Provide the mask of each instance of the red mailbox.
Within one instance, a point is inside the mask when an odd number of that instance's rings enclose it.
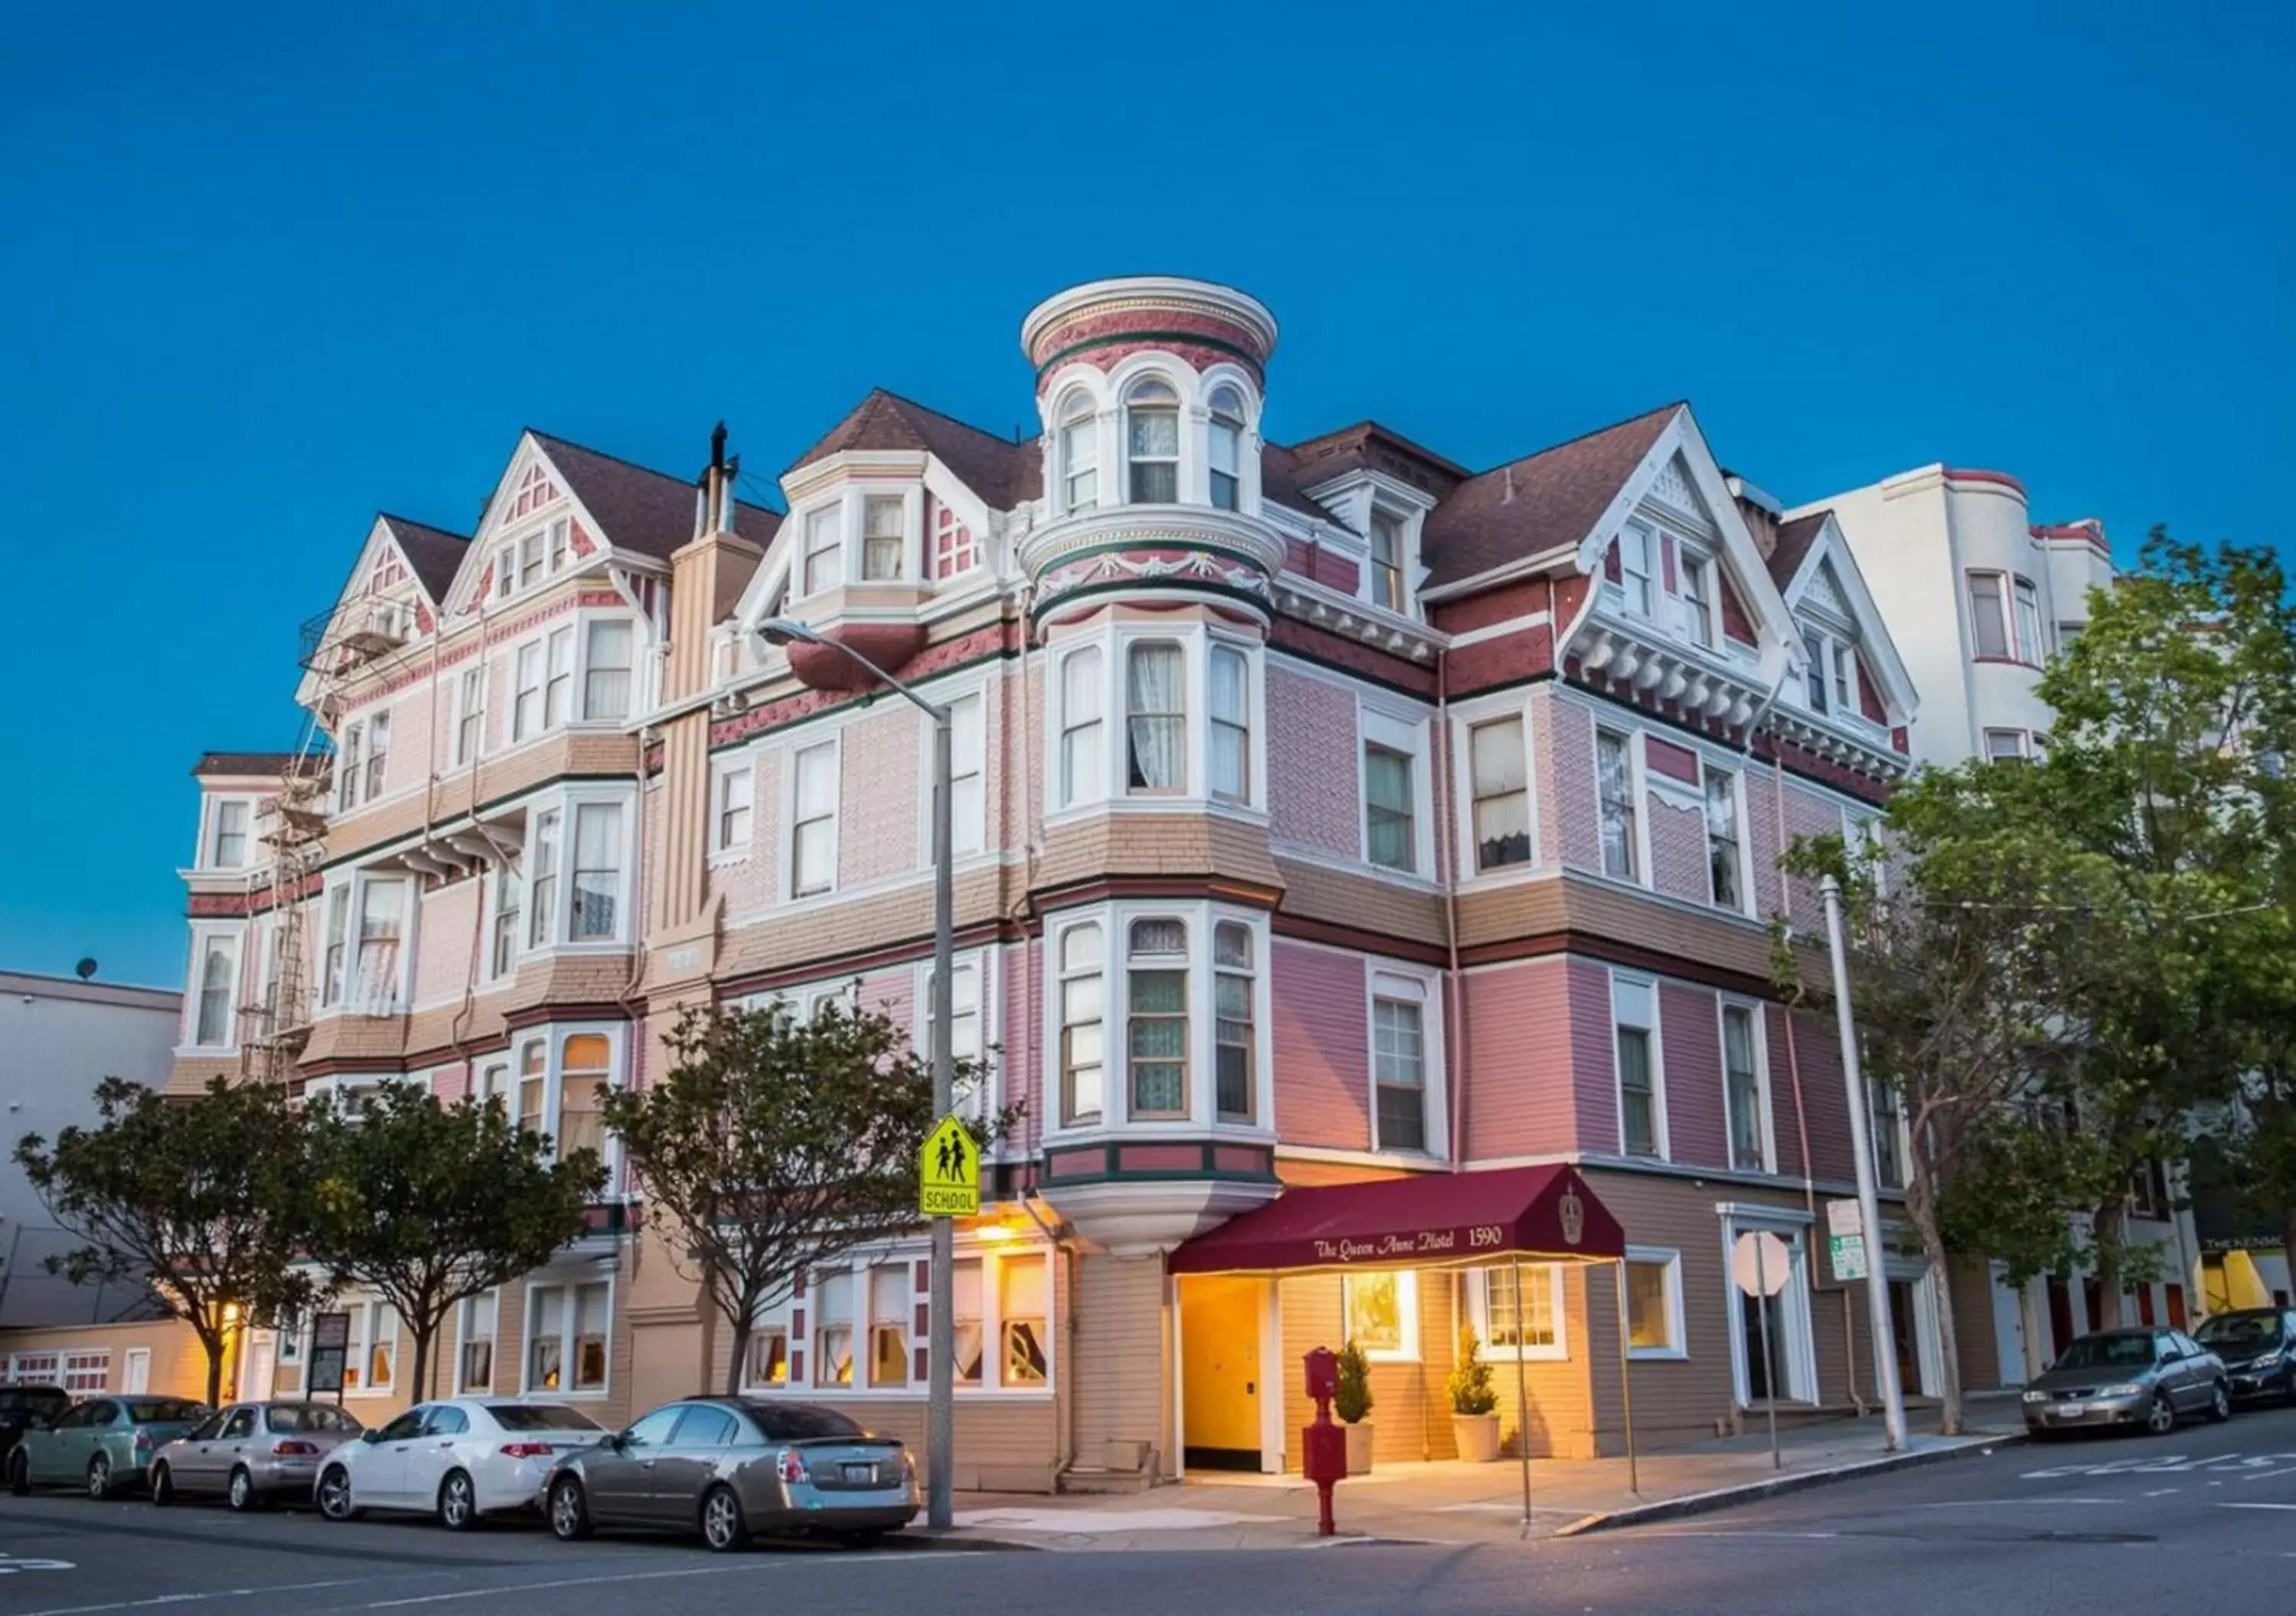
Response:
[[[1346,1432],[1331,1419],[1331,1407],[1338,1387],[1338,1358],[1329,1348],[1318,1347],[1305,1354],[1305,1386],[1316,1408],[1315,1421],[1303,1429],[1303,1475],[1317,1487],[1319,1498],[1318,1535],[1333,1535],[1332,1488],[1347,1475]]]

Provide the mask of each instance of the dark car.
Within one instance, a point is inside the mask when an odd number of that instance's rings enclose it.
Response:
[[[7,1458],[25,1432],[52,1424],[72,1406],[70,1394],[60,1386],[38,1384],[12,1384],[0,1387],[0,1466],[4,1466]]]
[[[900,1441],[873,1435],[847,1416],[830,1408],[775,1399],[694,1398],[657,1408],[604,1442],[561,1457],[545,1480],[539,1500],[554,1536],[569,1541],[586,1537],[596,1525],[700,1534],[711,1550],[742,1549],[757,1534],[803,1533],[865,1545],[910,1523],[921,1506],[914,1469]]]
[[[2296,1313],[2284,1309],[2249,1309],[2215,1314],[2204,1321],[2194,1333],[2196,1341],[2214,1352],[2226,1365],[2234,1398],[2270,1396],[2296,1403]]]
[[[2179,1330],[2145,1327],[2098,1332],[2078,1339],[2022,1394],[2023,1420],[2030,1432],[2038,1438],[2070,1430],[2137,1426],[2155,1435],[2168,1433],[2185,1413],[2202,1413],[2213,1422],[2228,1419],[2232,1409],[2230,1378],[2221,1359]]]

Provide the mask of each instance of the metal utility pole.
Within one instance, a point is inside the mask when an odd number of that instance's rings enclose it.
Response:
[[[1899,1451],[1906,1443],[1906,1413],[1898,1370],[1881,1228],[1867,1098],[1863,1077],[1849,981],[1839,881],[1829,874],[1822,882],[1844,1080],[1847,1089],[1866,1261],[1872,1349],[1884,1408],[1887,1449]]]

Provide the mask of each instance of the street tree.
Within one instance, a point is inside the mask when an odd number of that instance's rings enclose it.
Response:
[[[45,1261],[47,1269],[78,1284],[146,1284],[157,1308],[188,1325],[207,1357],[206,1400],[217,1402],[231,1335],[240,1326],[266,1326],[291,1320],[316,1300],[318,1281],[297,1261],[308,1230],[304,1121],[277,1086],[212,1081],[196,1098],[174,1100],[124,1078],[108,1077],[96,1086],[97,1123],[63,1128],[52,1143],[34,1133],[20,1139],[13,1156],[57,1224],[82,1244]]]
[[[646,1088],[609,1091],[603,1114],[681,1275],[698,1283],[732,1334],[726,1392],[738,1391],[758,1314],[789,1297],[800,1275],[911,1229],[919,1220],[917,1162],[925,1139],[936,1124],[931,1066],[898,1024],[878,1011],[831,1000],[800,1021],[785,1003],[687,1012],[667,1039],[668,1071]],[[966,1101],[984,1089],[981,1063],[964,1058],[953,1063],[957,1105],[980,1147],[989,1147],[1018,1121],[1018,1107],[989,1114]]]
[[[517,1126],[496,1098],[442,1104],[420,1085],[386,1082],[343,1100],[322,1099],[310,1109],[312,1259],[324,1269],[332,1287],[362,1287],[390,1303],[414,1339],[414,1387],[427,1396],[439,1331],[458,1305],[543,1264],[584,1231],[586,1205],[607,1181],[598,1152],[586,1146],[559,1153],[550,1137]]]

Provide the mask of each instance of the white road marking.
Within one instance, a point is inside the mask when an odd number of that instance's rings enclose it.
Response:
[[[2102,1497],[2077,1497],[2062,1498],[2043,1497],[1989,1499],[1955,1500],[1938,1502],[1911,1503],[1893,1507],[1906,1509],[1939,1509],[2020,1507],[2041,1506],[2101,1506],[2122,1503],[2123,1499]]]
[[[1796,1531],[1757,1530],[1751,1529],[1733,1531],[1692,1530],[1644,1531],[1635,1534],[1639,1539],[1672,1538],[1780,1538],[1807,1540],[1836,1538],[1840,1534],[1831,1531]]]
[[[325,1579],[249,1588],[227,1589],[201,1594],[175,1594],[145,1598],[55,1608],[25,1613],[25,1616],[95,1616],[94,1613],[152,1608],[169,1604],[217,1599],[246,1597],[255,1595],[306,1591],[355,1585],[370,1579],[362,1578]]]
[[[961,1527],[991,1528],[1063,1535],[1099,1535],[1131,1531],[1180,1530],[1252,1523],[1280,1523],[1292,1520],[1292,1516],[1175,1506],[1127,1510],[1089,1510],[1011,1508],[958,1513],[955,1522]],[[1506,1505],[1505,1508],[1519,1509],[1520,1505]]]
[[[2296,1503],[2248,1502],[2220,1503],[2217,1508],[2276,1511],[2296,1511]]]
[[[2167,1496],[2180,1491],[2178,1488],[2171,1487],[2162,1489],[2147,1490],[2142,1496],[2148,1498]]]

